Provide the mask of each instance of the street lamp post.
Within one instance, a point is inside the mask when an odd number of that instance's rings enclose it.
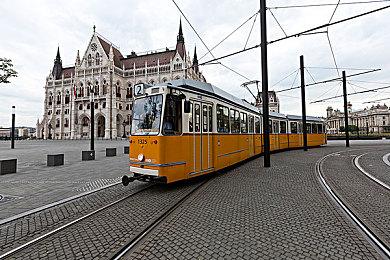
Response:
[[[48,125],[49,131],[48,139],[52,139],[51,133],[52,125],[50,124]]]
[[[126,138],[126,134],[125,129],[126,124],[125,119],[122,124],[123,126],[123,134],[122,138]]]
[[[11,135],[11,149],[14,149],[14,145],[15,139],[14,141],[15,137],[15,132],[14,134],[15,130],[15,106],[12,106],[12,120]]]

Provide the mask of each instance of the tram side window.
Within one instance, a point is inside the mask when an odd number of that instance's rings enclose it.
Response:
[[[309,122],[306,126],[307,135],[308,134],[312,133],[311,132],[311,125]]]
[[[233,109],[231,109],[230,112],[230,119],[231,129],[231,133],[240,133],[240,125],[239,116],[239,112]]]
[[[189,120],[189,132],[193,132],[193,104],[191,101],[190,105]]]
[[[203,132],[207,132],[208,128],[208,124],[207,111],[207,105],[203,105],[203,111],[202,109],[203,113]]]
[[[291,122],[290,125],[291,129],[291,133],[294,134],[298,133],[297,124],[297,122]]]
[[[312,124],[312,132],[313,134],[317,134],[318,130],[317,132],[317,124]]]
[[[248,129],[247,114],[242,112],[240,113],[241,125],[241,133],[247,133],[248,131]]]
[[[255,117],[255,133],[259,134],[260,132],[261,127],[260,124],[260,119],[259,117]]]
[[[273,132],[272,124],[272,120],[269,120],[269,133],[272,134]]]
[[[228,108],[221,105],[217,105],[217,131],[221,133],[229,133],[229,110]]]
[[[212,118],[212,106],[210,106],[208,107],[209,115],[209,132],[212,132],[212,121],[213,123]]]
[[[300,123],[298,125],[298,133],[303,133],[303,125],[304,124]]]
[[[182,122],[181,124],[182,113],[181,108],[182,110],[182,100],[178,98],[175,96],[167,95],[164,115],[163,132],[164,135],[180,135],[182,132]]]
[[[318,124],[318,133],[321,134],[323,133],[322,126],[322,124]]]
[[[249,116],[249,133],[254,133],[254,118],[253,116]]]
[[[277,134],[279,133],[279,121],[275,121],[277,120],[273,121],[273,132]]]
[[[284,134],[287,133],[286,128],[286,122],[284,121],[280,121],[280,133]]]
[[[199,104],[195,104],[195,132],[200,132],[200,106]]]

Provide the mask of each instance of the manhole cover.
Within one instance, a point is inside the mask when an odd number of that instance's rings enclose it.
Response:
[[[21,197],[8,195],[0,194],[0,204],[4,204],[12,201],[18,199],[23,198]]]

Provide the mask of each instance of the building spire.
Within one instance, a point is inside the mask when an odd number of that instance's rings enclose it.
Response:
[[[194,52],[193,65],[198,65],[198,62],[196,48],[196,44],[195,47]]]
[[[179,32],[177,38],[177,42],[185,43],[184,42],[184,38],[182,30],[182,28],[181,17],[180,19]]]
[[[52,76],[57,80],[60,78],[62,70],[62,61],[60,55],[59,46],[58,46],[56,58],[54,61],[54,64],[52,72]]]
[[[79,49],[77,52],[76,62],[76,66],[80,66],[81,61],[80,58]]]

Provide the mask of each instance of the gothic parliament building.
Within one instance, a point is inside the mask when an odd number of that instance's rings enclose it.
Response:
[[[44,114],[42,120],[37,122],[37,138],[46,139],[76,139],[89,138],[90,134],[91,111],[90,102],[91,89],[93,89],[94,97],[94,122],[95,136],[104,139],[122,137],[125,130],[125,136],[129,136],[133,99],[133,84],[144,83],[154,85],[167,81],[183,78],[206,82],[205,78],[199,70],[197,56],[195,47],[192,63],[186,50],[180,20],[179,32],[177,38],[176,48],[171,50],[167,48],[163,51],[138,55],[134,52],[124,57],[118,48],[95,31],[94,25],[94,31],[84,55],[81,58],[78,50],[74,67],[63,67],[59,49],[50,75],[46,78],[44,108]]]

